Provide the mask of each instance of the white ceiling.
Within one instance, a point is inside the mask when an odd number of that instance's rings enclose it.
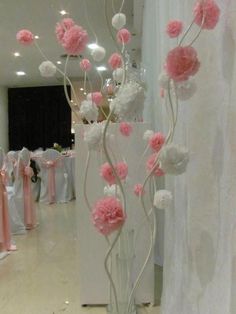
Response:
[[[108,58],[111,53],[116,51],[116,47],[108,31],[105,16],[105,3],[107,1],[109,20],[113,17],[112,0],[43,0],[39,1],[33,0],[1,0],[0,5],[0,19],[1,23],[0,34],[1,41],[0,58],[0,85],[9,87],[32,86],[61,84],[62,80],[59,74],[54,78],[42,78],[39,73],[38,66],[43,60],[40,54],[34,46],[26,47],[17,43],[16,38],[17,31],[24,28],[31,30],[35,35],[39,35],[38,43],[50,61],[56,62],[58,60],[62,60],[61,70],[65,61],[61,56],[65,53],[62,47],[57,43],[55,35],[55,24],[63,18],[58,11],[64,9],[69,13],[69,17],[73,18],[77,23],[87,29],[90,38],[90,42],[94,42],[95,38],[88,26],[85,11],[85,5],[87,5],[89,20],[97,35],[99,44],[105,47],[107,51],[107,56],[103,63],[106,64]],[[140,52],[141,34],[143,0],[126,0],[124,6],[123,11],[127,17],[127,26],[134,35],[131,43],[127,46],[133,61]],[[69,75],[72,79],[79,80],[82,74],[78,67],[78,60],[70,60]],[[20,70],[25,71],[27,75],[23,77],[17,77],[15,72]],[[122,0],[113,0],[115,9],[118,10]],[[21,56],[17,58],[12,54],[16,51],[20,52]],[[98,76],[94,70],[93,76],[93,80],[97,80]],[[84,55],[89,57],[90,50],[86,49]],[[110,76],[109,72],[103,73],[104,76]]]

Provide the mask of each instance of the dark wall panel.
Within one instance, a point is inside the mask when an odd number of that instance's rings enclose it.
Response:
[[[64,94],[64,90],[62,86],[51,86],[49,87],[12,88],[8,90],[9,129],[9,145],[11,150],[17,150],[22,149],[23,146],[31,150],[41,147],[45,149],[51,147],[55,141],[63,147],[69,147],[71,144],[71,110],[67,102]]]

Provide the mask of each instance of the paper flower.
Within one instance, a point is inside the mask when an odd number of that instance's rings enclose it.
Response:
[[[105,186],[104,189],[104,195],[109,196],[119,197],[120,199],[121,195],[121,191],[119,186],[115,184],[112,185],[108,186]]]
[[[103,179],[107,182],[108,182],[109,185],[113,185],[114,184],[116,179],[115,178],[114,172],[113,172],[112,168],[108,162],[107,162],[103,164],[100,169],[100,174]]]
[[[105,197],[96,202],[96,203],[92,211],[92,220],[94,225],[98,230],[101,233],[106,236],[107,236],[121,227],[125,221],[125,215],[121,204],[119,200],[114,197]]]
[[[181,33],[183,29],[183,25],[182,21],[178,20],[171,20],[167,25],[166,29],[166,33],[168,34],[170,38],[174,38],[179,36]]]
[[[84,140],[88,145],[89,150],[100,150],[102,147],[102,139],[104,128],[104,123],[102,122],[100,123],[93,123],[90,127],[89,125],[89,129],[84,132]]]
[[[124,136],[129,137],[129,136],[132,132],[133,128],[131,124],[126,122],[121,122],[119,125],[119,129],[120,133]]]
[[[91,53],[92,57],[94,60],[94,61],[98,62],[102,61],[105,57],[106,53],[106,51],[103,47],[99,46],[95,48],[94,48]]]
[[[173,197],[172,196],[171,192],[167,190],[159,190],[155,192],[154,199],[153,203],[156,208],[161,209],[168,209],[170,206],[172,202]]]
[[[85,100],[81,102],[80,110],[79,111],[82,117],[83,118],[84,118],[88,121],[97,121],[98,115],[98,109],[96,105],[94,105],[92,101]]]
[[[143,87],[138,83],[133,81],[130,81],[119,89],[115,97],[110,104],[110,109],[113,110],[114,108],[114,113],[122,120],[131,121],[136,119],[137,120],[141,120],[143,111],[144,103],[145,96]]]
[[[189,99],[196,93],[197,87],[195,82],[194,81],[194,80],[189,79],[189,80],[181,82],[176,82],[175,87],[175,91],[177,96],[179,100],[184,101]]]
[[[96,104],[96,106],[100,106],[102,102],[103,98],[102,93],[100,92],[92,92],[94,93],[90,93],[87,95],[87,99],[92,101],[92,102]]]
[[[218,22],[220,14],[220,9],[217,4],[214,0],[206,0],[202,1],[197,1],[197,2],[194,8],[194,12],[195,22],[196,24],[204,29],[206,29],[210,30],[214,28]]]
[[[161,168],[164,172],[168,174],[179,175],[185,172],[187,165],[189,161],[189,155],[187,149],[178,145],[173,144],[169,144],[165,146],[164,146],[160,152],[159,159]]]
[[[121,83],[123,79],[123,75],[124,73],[123,68],[118,68],[114,70],[113,73],[113,78],[117,83]]]
[[[153,174],[156,176],[162,176],[164,175],[164,171],[160,168],[160,162],[156,163],[157,158],[157,154],[152,154],[148,159],[146,164],[146,168],[148,172],[154,171],[153,170],[153,169],[155,165],[155,170]]]
[[[135,195],[139,197],[145,193],[144,189],[142,184],[137,184],[134,186],[134,190],[133,190],[135,194]]]
[[[87,31],[80,26],[76,25],[74,25],[65,32],[63,39],[62,45],[68,53],[72,55],[76,55],[83,52],[88,42],[88,36]]]
[[[127,163],[123,162],[118,162],[115,166],[116,174],[117,172],[118,177],[122,180],[126,179],[126,178],[128,174],[128,167]]]
[[[84,58],[84,60],[83,58],[80,62],[80,66],[81,70],[86,72],[91,70],[92,66],[89,60]]]
[[[122,59],[121,55],[117,53],[113,53],[110,57],[108,61],[108,63],[111,67],[114,70],[121,67],[122,65]]]
[[[55,31],[57,39],[60,44],[63,44],[63,40],[64,38],[65,32],[71,28],[75,25],[75,22],[70,18],[66,18],[56,24],[56,26]]]
[[[152,150],[158,152],[161,148],[163,145],[165,141],[165,137],[161,132],[157,132],[153,134],[149,139],[149,145]]]
[[[169,85],[170,78],[168,74],[167,74],[165,70],[163,70],[160,74],[158,79],[160,87],[162,87],[164,89],[168,89]]]
[[[173,80],[178,82],[187,80],[189,77],[194,75],[198,72],[200,65],[200,63],[197,57],[197,53],[195,49],[193,47],[189,46],[183,46],[185,47],[178,46],[170,51],[167,56],[166,63],[166,69],[167,73]]]
[[[18,32],[17,33],[16,38],[19,43],[25,45],[29,45],[33,43],[34,39],[34,35],[29,30],[23,29]]]
[[[146,130],[143,135],[143,139],[147,141],[148,140],[153,136],[154,132],[155,131],[150,130]]]
[[[121,44],[128,44],[130,42],[131,38],[131,34],[128,29],[122,28],[124,29],[120,29],[117,34],[117,42]]]
[[[57,69],[56,71],[56,66],[50,61],[45,61],[41,63],[39,67],[40,74],[44,77],[53,77],[56,73]]]
[[[117,30],[121,29],[126,23],[126,18],[125,14],[121,13],[118,13],[114,15],[112,19],[112,26]]]

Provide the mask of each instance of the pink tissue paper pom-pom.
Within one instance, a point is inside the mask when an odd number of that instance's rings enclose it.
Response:
[[[75,25],[75,22],[70,18],[66,18],[56,24],[56,26],[55,31],[57,39],[59,43],[63,44],[63,40],[65,32]]]
[[[156,132],[158,133],[155,133],[151,136],[149,140],[149,145],[151,149],[152,147],[152,150],[158,152],[161,148],[163,145],[165,141],[165,136],[160,132]]]
[[[134,187],[134,192],[136,196],[139,196],[144,195],[145,192],[142,184],[138,183],[140,184],[136,184]]]
[[[118,177],[122,180],[126,179],[126,178],[128,174],[128,165],[124,162],[118,162],[115,167]]]
[[[32,43],[34,40],[34,35],[28,30],[25,29],[21,30],[17,33],[16,38],[18,42],[24,45],[28,45],[32,44]]]
[[[81,70],[86,71],[90,71],[92,67],[92,66],[89,60],[87,59],[82,59],[80,62],[80,66]]]
[[[121,67],[122,65],[122,59],[121,55],[117,53],[113,53],[110,57],[108,61],[109,64],[113,70],[114,70]]]
[[[200,67],[200,63],[198,59],[196,50],[193,47],[189,46],[183,46],[185,47],[178,46],[170,51],[167,56],[166,63],[166,70],[169,76],[175,81],[185,81],[191,76],[195,75],[198,71]]]
[[[92,99],[92,103],[93,102],[98,106],[100,105],[103,99],[102,93],[100,92],[93,92],[91,95]]]
[[[131,124],[126,122],[121,122],[119,126],[119,130],[122,135],[128,137],[132,132],[133,128]]]
[[[110,185],[114,184],[116,180],[115,181],[115,176],[111,167],[109,163],[107,162],[103,164],[100,169],[100,174],[103,179],[108,182],[109,186]]]
[[[218,22],[220,14],[220,9],[217,4],[214,0],[207,0],[203,1],[197,1],[197,2],[194,8],[195,23],[204,29],[208,29],[209,30],[214,28]],[[203,21],[204,18],[204,23]]]
[[[181,33],[183,29],[183,25],[182,21],[178,20],[171,20],[167,25],[166,31],[170,38],[174,38],[179,36]]]
[[[112,196],[108,197],[105,197],[96,202],[96,203],[92,211],[92,220],[94,225],[100,233],[101,233],[106,236],[119,229],[123,224],[125,222],[126,216],[124,212],[120,201],[116,198]]]
[[[146,165],[147,171],[150,172],[152,171],[155,164],[157,158],[157,154],[152,154],[148,159]],[[163,170],[159,167],[159,164],[157,164],[155,168],[155,170],[153,174],[156,176],[163,176],[164,174]]]
[[[130,42],[131,38],[131,34],[128,29],[122,28],[124,29],[120,29],[117,33],[117,42],[121,44],[128,44]]]
[[[88,36],[87,31],[80,26],[76,25],[75,25],[66,31],[63,38],[63,42],[62,44],[65,49],[67,52],[68,53],[74,55],[81,53],[85,48],[88,42]]]

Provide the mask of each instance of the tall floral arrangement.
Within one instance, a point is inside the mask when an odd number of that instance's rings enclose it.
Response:
[[[71,55],[77,55],[84,51],[88,40],[88,32],[81,26],[76,24],[74,20],[67,18],[56,24],[55,30],[57,39],[68,54],[63,72],[47,59],[35,40],[30,30],[22,30],[17,33],[17,40],[22,44],[27,46],[34,43],[45,60],[39,67],[40,73],[47,77],[54,75],[57,71],[63,75],[64,79],[65,92],[68,102],[75,114],[86,120],[89,125],[84,131],[84,140],[88,147],[88,153],[84,177],[84,197],[91,215],[92,222],[99,233],[105,237],[108,247],[107,253],[104,259],[104,266],[111,285],[112,305],[109,309],[114,314],[125,314],[136,313],[133,299],[143,273],[151,256],[155,237],[155,221],[154,208],[166,209],[171,205],[172,195],[170,191],[157,189],[155,185],[151,193],[153,206],[147,208],[145,197],[150,181],[155,182],[154,178],[166,175],[180,175],[185,172],[189,161],[188,149],[173,142],[175,129],[178,119],[179,101],[186,101],[195,94],[197,89],[194,77],[202,67],[194,44],[203,30],[213,30],[219,20],[220,10],[215,0],[197,0],[193,9],[193,20],[186,29],[183,22],[179,20],[170,20],[166,27],[166,33],[171,40],[177,39],[177,45],[167,53],[159,79],[159,83],[169,122],[167,135],[147,129],[143,135],[143,139],[146,143],[146,148],[138,165],[146,168],[147,175],[143,182],[136,182],[133,188],[133,192],[138,198],[140,202],[140,210],[144,212],[145,222],[149,227],[150,240],[147,256],[136,278],[130,285],[130,289],[126,290],[129,283],[123,283],[126,293],[125,300],[121,303],[118,296],[119,292],[110,265],[113,251],[118,248],[116,243],[120,242],[120,249],[126,236],[127,202],[127,193],[126,184],[129,167],[124,158],[119,158],[122,153],[114,157],[109,144],[115,136],[110,130],[110,126],[112,119],[119,123],[119,133],[132,142],[133,123],[144,121],[142,117],[146,86],[140,78],[132,73],[126,47],[133,38],[130,32],[126,27],[126,16],[122,11],[124,0],[119,11],[110,19],[108,12],[108,0],[105,6],[105,14],[108,28],[117,48],[108,59],[108,65],[113,71],[113,78],[104,85],[103,79],[100,74],[101,82],[101,90],[90,90],[85,99],[79,104],[74,88],[67,74],[67,66]],[[103,152],[107,162],[100,165],[99,174],[104,182],[104,195],[93,204],[90,202],[87,184],[88,170],[90,165],[91,151]],[[87,92],[87,81],[90,72],[94,69],[93,64],[102,61],[105,57],[106,49],[99,45],[95,31],[91,30],[95,34],[97,46],[92,51],[91,55],[82,58],[79,65],[84,74],[84,88]],[[103,111],[101,105],[103,98],[110,98],[110,111],[104,122],[98,122],[99,111]],[[76,103],[71,102],[66,87],[68,82]],[[126,256],[126,267],[132,267],[132,256]],[[86,8],[85,12],[88,20],[88,13]],[[123,252],[118,254],[128,254]],[[147,156],[148,152],[152,153]],[[142,161],[146,158],[146,162]]]

